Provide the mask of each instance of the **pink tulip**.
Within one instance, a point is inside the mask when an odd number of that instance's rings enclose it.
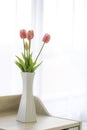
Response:
[[[27,33],[27,39],[29,40],[33,39],[34,35],[34,31],[33,30],[29,30]]]
[[[23,39],[27,38],[26,37],[26,31],[27,30],[24,29],[20,30],[20,37]]]
[[[46,33],[43,38],[42,40],[44,43],[48,43],[50,40],[50,35],[47,33]]]

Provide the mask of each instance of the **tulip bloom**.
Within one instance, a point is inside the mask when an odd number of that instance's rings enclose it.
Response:
[[[26,31],[27,30],[24,29],[20,30],[20,37],[23,39],[27,38],[26,37]]]
[[[34,31],[33,30],[29,30],[27,33],[27,39],[29,40],[33,39],[34,35]]]
[[[42,51],[45,44],[44,43],[48,43],[50,40],[50,35],[47,33],[46,33],[43,38],[42,41],[44,42],[36,58],[35,61],[36,62],[38,58]]]
[[[46,33],[43,38],[42,40],[44,43],[48,43],[50,40],[50,35],[47,33]]]

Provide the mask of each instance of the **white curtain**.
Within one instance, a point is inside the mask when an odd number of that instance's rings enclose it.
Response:
[[[0,3],[0,46],[1,44],[0,51],[0,96],[5,95],[9,95],[20,94],[22,91],[22,84],[20,72],[19,68],[15,65],[16,55],[18,55],[20,56],[22,51],[23,51],[22,41],[20,38],[19,33],[20,29],[24,29],[23,28],[27,30],[33,29],[35,34],[35,35],[32,45],[32,50],[34,50],[34,56],[36,56],[36,55],[39,50],[41,46],[42,31],[43,13],[43,1],[39,0],[1,0]],[[37,70],[35,78],[34,86],[34,94],[39,96],[41,86],[39,85],[41,84],[40,77],[40,69]]]
[[[22,90],[21,78],[19,70],[15,64],[15,55],[20,55],[21,50],[22,52],[21,40],[19,36],[19,31],[21,28],[30,29],[34,29],[35,33],[35,37],[33,41],[36,44],[33,49],[36,55],[41,46],[41,39],[44,33],[48,32],[51,36],[51,41],[45,46],[42,54],[39,60],[43,60],[43,64],[36,72],[34,87],[34,94],[39,96],[44,102],[50,112],[59,116],[72,118],[75,119],[77,118],[83,120],[87,120],[87,114],[86,110],[87,106],[87,52],[87,0],[12,0],[2,0],[0,3],[0,42],[1,47],[0,48],[0,95],[19,94]]]
[[[14,59],[15,53],[14,53],[16,49],[15,48],[15,30],[16,16],[15,18],[16,10],[16,1],[14,0],[13,1],[11,0],[5,1],[7,0],[1,0],[0,3],[0,96],[3,95],[9,95],[9,93],[14,92],[15,92],[17,88],[15,86],[16,80],[14,83],[13,80],[14,80],[13,71],[16,71],[14,70],[13,70]]]
[[[45,32],[49,32],[51,35],[51,41],[44,51],[44,60],[42,68],[42,87],[41,96],[43,100],[50,111],[51,112],[56,115],[69,118],[85,120],[87,121],[87,110],[86,112],[87,106],[87,55],[87,0],[44,0],[44,18],[43,31]]]

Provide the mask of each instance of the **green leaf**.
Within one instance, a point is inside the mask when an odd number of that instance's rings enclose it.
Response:
[[[26,58],[25,55],[22,53],[22,56],[25,62]]]
[[[30,71],[32,71],[34,64],[32,57],[32,52],[29,57],[29,67]]]
[[[16,61],[15,64],[22,70],[20,71],[24,71],[23,67],[22,66],[19,62]]]
[[[24,70],[25,72],[26,70],[26,66],[23,60],[17,56],[15,57],[18,59],[19,63],[22,67]]]
[[[41,62],[33,68],[33,72],[34,71],[43,63]]]
[[[32,68],[30,67],[28,67],[27,71],[30,72],[32,72]]]
[[[31,66],[29,64],[29,60],[26,56],[25,63],[27,69],[29,67],[27,66]]]
[[[29,59],[30,66],[33,66],[33,61],[31,56]]]

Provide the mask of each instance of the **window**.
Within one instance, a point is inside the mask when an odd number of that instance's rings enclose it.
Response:
[[[42,37],[42,26],[40,26],[43,20],[42,19],[43,15],[42,14],[43,5],[43,1],[35,0],[11,0],[5,1],[7,0],[1,0],[0,3],[0,25],[0,36],[1,34],[0,43],[1,44],[0,55],[1,62],[0,69],[0,96],[5,95],[11,95],[18,94],[22,93],[22,82],[19,68],[15,65],[15,59],[16,61],[15,55],[20,55],[22,51],[22,42],[19,36],[19,30],[23,28],[28,29],[34,29],[35,33],[35,37],[33,41],[33,42],[37,43],[37,46],[33,48],[36,55],[39,49],[41,44],[41,39],[40,41],[39,37]],[[40,81],[39,76],[40,72],[38,69],[37,75],[36,73],[34,92],[35,94],[39,95],[40,83]],[[37,83],[37,88],[36,86]]]
[[[43,61],[43,63],[39,69],[37,70],[36,75],[34,82],[34,94],[40,96],[42,100],[59,99],[57,103],[61,105],[58,105],[59,114],[66,115],[70,114],[70,117],[77,114],[77,116],[82,112],[82,116],[85,117],[87,105],[84,105],[83,104],[83,99],[85,99],[84,104],[86,104],[86,100],[87,84],[87,31],[87,0],[11,0],[5,1],[7,0],[1,0],[0,3],[0,46],[1,44],[0,51],[0,60],[1,58],[0,67],[0,95],[7,95],[18,94],[22,92],[22,88],[21,77],[19,69],[15,66],[15,55],[20,55],[21,50],[22,52],[21,40],[18,33],[19,33],[20,28],[24,28],[29,29],[31,28],[35,30],[35,37],[33,42],[37,43],[37,46],[33,48],[36,54],[39,49],[41,45],[41,41],[40,37],[46,32],[51,34],[51,41],[46,46],[43,51],[41,58]],[[82,100],[82,95],[84,95]],[[60,100],[62,96],[62,101]],[[73,101],[73,106],[71,105]],[[60,106],[60,110],[59,107]]]
[[[15,48],[15,28],[16,18],[15,20],[16,16],[16,2],[15,0],[11,1],[12,0],[5,1],[7,0],[1,0],[0,3],[0,47],[1,45],[0,50],[0,95],[7,95],[9,92],[14,91],[15,91],[15,83],[13,81],[14,79],[13,74],[14,76],[13,71],[13,64]]]
[[[41,95],[43,99],[48,99],[55,98],[72,95],[78,95],[84,93],[86,89],[87,84],[86,80],[87,76],[87,49],[87,38],[86,34],[87,22],[87,2],[84,0],[54,0],[48,1],[50,0],[44,0],[44,19],[43,28],[44,32],[49,32],[52,36],[51,41],[44,51],[44,61],[42,67],[42,91]]]
[[[19,55],[22,50],[21,41],[18,33],[19,33],[20,28],[32,28],[35,30],[36,36],[33,42],[34,42],[38,43],[39,47],[35,48],[34,49],[36,54],[41,45],[41,41],[38,37],[42,37],[42,35],[46,32],[50,33],[51,35],[51,40],[49,44],[44,48],[42,56],[43,61],[44,61],[42,65],[37,72],[37,75],[35,81],[35,85],[37,84],[37,87],[35,86],[35,91],[37,91],[38,95],[46,99],[69,94],[79,94],[85,91],[86,87],[86,74],[87,70],[86,68],[87,64],[86,59],[87,55],[86,53],[87,43],[86,32],[87,24],[86,26],[87,20],[87,6],[86,0],[51,0],[52,1],[46,0],[41,0],[43,1],[37,0],[31,0],[17,0],[8,0],[8,3],[6,0],[2,0],[0,6],[1,6],[0,11],[1,20],[0,23],[0,30],[1,36],[0,40],[1,48],[0,53],[1,53],[0,57],[1,61],[0,74],[0,90],[1,88],[0,95],[16,94],[21,93],[22,89],[21,79],[20,72],[16,66],[14,62],[15,62],[15,55]],[[6,3],[5,5],[3,4]]]
[[[1,44],[0,51],[0,96],[5,95],[9,95],[21,93],[22,89],[20,73],[17,68],[15,64],[15,55],[19,54],[22,50],[21,41],[19,35],[19,30],[24,27],[25,28],[26,28],[31,25],[31,1],[23,0],[1,0],[0,3],[0,46]]]

